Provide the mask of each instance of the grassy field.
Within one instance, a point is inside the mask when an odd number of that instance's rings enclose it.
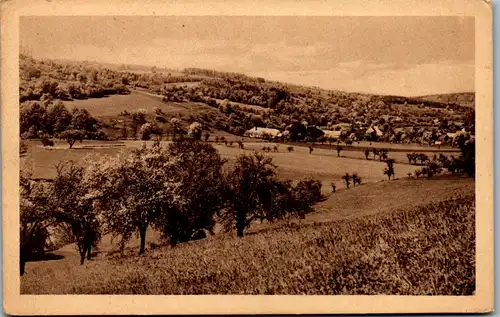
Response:
[[[130,112],[142,108],[151,113],[155,107],[161,109],[165,114],[173,113],[188,114],[192,112],[198,113],[206,111],[217,111],[213,108],[203,103],[196,103],[192,102],[186,103],[170,102],[166,103],[162,101],[160,96],[153,95],[143,91],[133,89],[129,95],[112,95],[105,98],[78,100],[64,102],[65,106],[70,109],[74,107],[87,109],[93,116],[100,117],[113,117],[124,111]]]
[[[102,253],[82,266],[78,265],[78,256],[70,246],[55,252],[54,260],[27,263],[27,272],[21,279],[21,294],[393,294],[416,295],[472,295],[475,289],[475,227],[474,180],[438,179],[428,182],[423,180],[398,180],[381,183],[374,183],[339,191],[317,206],[317,212],[307,216],[305,220],[256,226],[242,239],[235,238],[233,234],[219,234],[171,248],[160,244],[157,236],[148,235],[149,243],[147,253],[138,257],[137,248],[126,250],[124,254],[105,253],[111,245],[101,247]]]

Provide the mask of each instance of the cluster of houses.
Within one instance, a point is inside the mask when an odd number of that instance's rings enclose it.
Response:
[[[365,129],[353,129],[350,123],[341,123],[327,129],[320,127],[308,127],[308,130],[314,129],[315,138],[303,136],[303,140],[314,141],[330,142],[339,140],[344,141],[348,140],[355,141],[380,141],[394,143],[416,143],[434,145],[438,146],[445,145],[457,146],[458,137],[462,135],[468,138],[473,138],[475,137],[464,129],[454,132],[445,132],[435,128],[422,127],[418,128],[412,127],[389,128],[384,133],[377,125],[373,125]],[[271,128],[255,127],[246,131],[244,135],[248,137],[272,140],[285,140],[289,139],[291,134],[289,130],[282,130]]]

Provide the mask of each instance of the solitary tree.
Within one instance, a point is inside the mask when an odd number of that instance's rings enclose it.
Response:
[[[370,149],[366,148],[364,151],[364,154],[367,161],[369,158],[370,153]]]
[[[63,139],[67,141],[69,145],[70,150],[76,142],[77,141],[78,141],[82,142],[86,137],[87,133],[83,130],[69,129],[71,130],[66,130],[58,134],[57,138]]]
[[[337,145],[336,148],[336,150],[337,152],[339,158],[340,156],[341,151],[343,151],[343,147],[341,145]]]
[[[241,155],[237,159],[233,169],[229,171],[226,176],[227,196],[229,203],[228,212],[225,214],[224,221],[226,228],[230,228],[235,225],[238,237],[243,237],[244,231],[253,221],[258,220],[266,219],[266,214],[269,210],[272,200],[272,189],[276,182],[275,166],[270,158],[256,152],[250,155]]]
[[[347,173],[343,176],[342,177],[342,178],[346,184],[346,188],[349,188],[350,184],[351,176]]]
[[[391,177],[395,176],[394,164],[394,160],[392,159],[387,159],[386,162],[386,167],[384,170],[384,175],[387,175],[389,180],[391,179]]]

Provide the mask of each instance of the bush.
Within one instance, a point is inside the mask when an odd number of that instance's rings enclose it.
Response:
[[[315,203],[320,201],[324,198],[321,192],[322,186],[321,182],[317,180],[309,179],[304,180],[300,180],[297,184],[293,189],[295,197],[299,202],[306,204],[310,206]]]
[[[152,131],[152,127],[150,123],[144,123],[139,130],[139,136],[140,140],[150,140]]]
[[[54,146],[54,142],[46,137],[43,137],[41,140],[42,145],[45,146]]]

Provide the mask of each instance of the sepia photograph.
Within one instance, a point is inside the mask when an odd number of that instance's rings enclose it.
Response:
[[[11,122],[12,139],[19,151],[11,155],[18,176],[11,183],[18,195],[9,206],[18,218],[9,225],[18,239],[9,242],[17,259],[9,258],[10,274],[17,279],[18,306],[24,295],[384,295],[392,297],[423,298],[435,296],[473,301],[478,295],[478,262],[492,272],[491,263],[479,262],[477,231],[493,214],[489,185],[492,171],[492,152],[491,89],[478,93],[477,81],[493,80],[478,69],[477,20],[474,14],[436,15],[268,15],[84,15],[20,15],[18,19],[18,42],[10,54],[18,60],[15,97],[9,107],[17,109],[16,117],[2,118]],[[492,241],[492,222],[484,227],[486,249]],[[481,102],[486,121],[475,119]],[[486,285],[481,294],[492,297],[492,285]],[[479,193],[479,182],[486,182],[486,192]],[[487,220],[478,222],[481,211]]]

